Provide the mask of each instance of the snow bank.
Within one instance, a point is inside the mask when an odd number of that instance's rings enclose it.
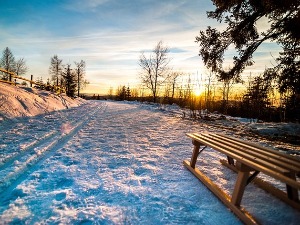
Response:
[[[66,96],[67,95],[57,95],[45,90],[39,90],[34,88],[26,87],[21,87],[0,83],[0,121],[6,119],[25,116],[33,116],[49,112],[78,106],[82,104],[85,100],[78,98],[74,99]]]

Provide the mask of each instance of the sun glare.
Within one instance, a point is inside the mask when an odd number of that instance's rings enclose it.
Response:
[[[195,90],[194,91],[195,96],[197,96],[197,97],[201,95],[203,91],[199,88]]]

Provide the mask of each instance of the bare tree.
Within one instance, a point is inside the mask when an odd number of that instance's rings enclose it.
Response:
[[[207,84],[205,85],[207,92],[205,94],[206,107],[209,111],[211,107],[212,95],[212,82],[214,78],[214,74],[211,70],[207,76]]]
[[[26,73],[28,71],[28,67],[26,66],[26,62],[24,58],[19,58],[21,59],[18,59],[15,65],[15,73],[18,75],[22,75]]]
[[[141,76],[142,82],[147,88],[151,90],[153,98],[153,102],[156,102],[157,97],[159,88],[165,81],[168,77],[169,73],[168,74],[169,70],[168,65],[170,60],[167,55],[169,51],[169,47],[163,46],[162,40],[161,42],[160,40],[153,50],[152,55],[151,53],[148,59],[143,52],[142,52],[139,60],[139,64],[142,69]]]
[[[7,47],[3,50],[2,57],[0,63],[1,67],[7,71],[11,72],[15,72],[16,65],[15,58],[13,54],[9,48]],[[2,77],[2,79],[11,81],[11,75],[4,73]]]
[[[85,61],[81,60],[80,62],[74,62],[76,66],[75,71],[77,82],[77,94],[78,98],[80,94],[80,89],[82,89],[85,85],[86,81],[84,81],[85,70],[86,66]]]
[[[220,81],[222,84],[221,92],[222,94],[222,103],[223,113],[227,114],[228,107],[229,95],[235,82],[235,80],[231,79],[224,79]]]
[[[52,77],[52,82],[53,80],[54,84],[58,86],[60,81],[61,86],[63,83],[63,76],[62,78],[63,67],[62,60],[57,57],[59,56],[55,55],[51,58],[51,63],[49,69],[49,73]]]
[[[178,72],[174,71],[176,72],[173,72],[170,74],[169,81],[172,87],[172,99],[174,99],[175,91],[176,86],[178,78],[182,75],[182,73],[177,71]]]

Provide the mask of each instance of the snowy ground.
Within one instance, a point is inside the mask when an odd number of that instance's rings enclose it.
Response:
[[[182,161],[192,155],[192,142],[185,136],[186,132],[203,131],[222,132],[229,133],[218,127],[186,120],[152,106],[142,104],[95,101],[89,101],[88,103],[68,110],[56,111],[37,116],[4,121],[0,122],[0,194],[0,224],[196,224],[240,224],[239,220],[201,183],[183,166]],[[264,224],[299,224],[300,213],[250,184],[247,188],[242,203],[248,210]],[[205,172],[231,194],[236,175],[220,165],[218,152],[208,149],[202,153],[198,163],[202,163]],[[274,181],[276,186],[284,189],[283,185]]]
[[[202,126],[218,129],[226,132],[231,135],[236,136],[243,139],[256,142],[258,139],[261,144],[276,148],[278,150],[287,153],[291,155],[297,155],[300,157],[300,123],[291,123],[259,122],[255,122],[254,123],[255,119],[240,118],[236,117],[227,116],[217,113],[207,113],[204,109],[204,113],[203,110],[200,117],[197,111],[197,119],[192,119],[198,122]],[[171,113],[176,116],[183,117],[183,114],[185,119],[190,119],[192,115],[191,111],[187,109],[181,109],[175,105],[171,106],[167,105],[162,105],[158,107],[164,111]]]

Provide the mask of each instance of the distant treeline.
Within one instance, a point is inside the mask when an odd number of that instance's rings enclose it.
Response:
[[[180,97],[176,96],[176,97],[167,96],[161,97],[157,97],[157,103],[162,104],[176,104],[182,108],[189,109],[193,118],[196,119],[204,118],[203,112],[208,113],[216,112],[236,117],[251,118],[261,121],[271,122],[299,122],[300,108],[293,109],[280,106],[276,106],[272,105],[264,98],[257,97],[257,95],[244,94],[244,96],[238,99],[227,100],[210,98],[204,95],[196,96],[192,94]],[[83,98],[90,100],[105,100],[128,101],[153,102],[153,96],[149,95],[139,96],[141,95],[131,95],[131,89],[125,86],[119,90],[124,90],[124,92],[120,92],[115,95],[101,95],[97,94],[89,95],[82,95]],[[132,92],[136,93],[136,89]]]

